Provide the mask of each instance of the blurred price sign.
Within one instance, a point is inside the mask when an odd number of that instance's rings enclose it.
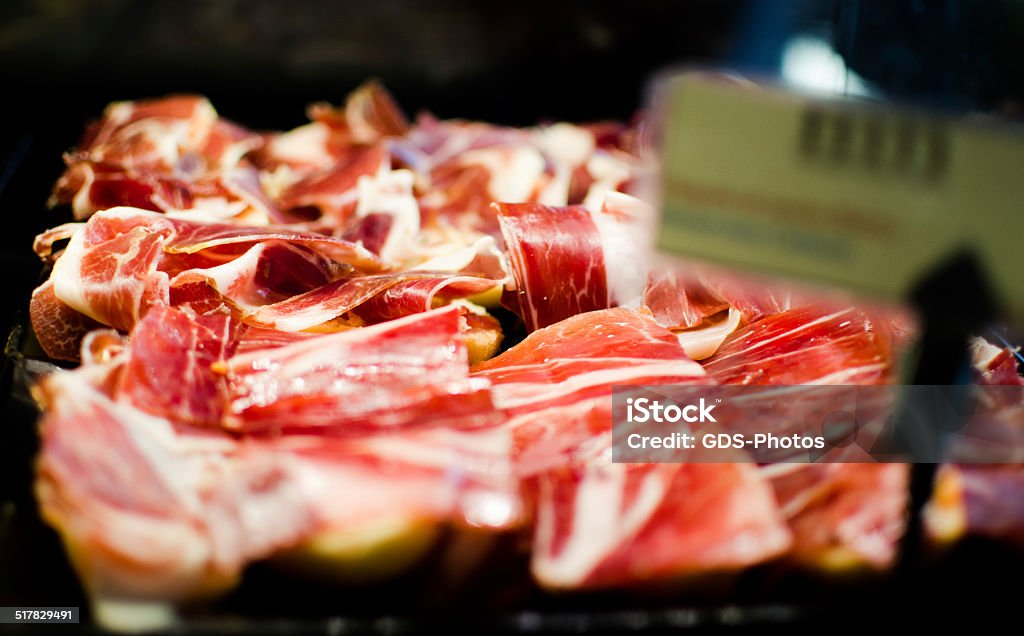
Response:
[[[957,120],[865,100],[816,98],[704,72],[690,72],[663,81],[655,107],[663,116],[661,185],[662,221],[657,244],[665,252],[711,260],[761,272],[803,277],[887,297],[902,297],[928,271],[959,250],[973,250],[1010,318],[1024,323],[1024,138],[1021,128],[992,122]]]

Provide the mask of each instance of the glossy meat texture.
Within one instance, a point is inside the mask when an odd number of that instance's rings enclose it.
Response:
[[[812,464],[769,467],[764,472],[770,479],[795,539],[790,557],[809,568],[826,570],[883,569],[893,566],[904,527],[908,479],[907,466],[898,464]],[[887,382],[893,370],[891,349],[886,329],[866,314],[850,308],[837,310],[810,305],[765,317],[735,332],[703,367],[711,377],[724,384],[766,385],[877,384]]]
[[[361,245],[327,236],[273,226],[249,227],[191,221],[129,208],[117,208],[95,214],[87,223],[70,228],[59,236],[41,238],[36,244],[42,257],[48,257],[54,240],[70,235],[69,246],[60,253],[49,283],[38,291],[32,315],[42,346],[56,357],[73,358],[84,325],[103,324],[128,332],[151,307],[189,305],[201,312],[223,305],[250,324],[295,331],[315,327],[367,304],[359,314],[357,324],[374,323],[424,311],[459,298],[468,298],[495,288],[503,280],[444,271],[411,270],[403,273],[372,275],[383,265]],[[493,275],[502,275],[501,263],[486,251],[472,246],[431,261],[443,266],[488,268]]]
[[[127,401],[140,410],[178,422],[199,425],[218,426],[223,414],[226,386],[223,376],[214,371],[232,356],[237,345],[241,326],[228,312],[222,311],[204,315],[194,315],[191,311],[167,307],[151,310],[133,331],[118,388],[118,399]]]
[[[227,362],[229,388],[225,427],[244,432],[304,431],[343,435],[383,429],[423,426],[446,421],[465,421],[467,425],[493,422],[491,401],[486,380],[469,377],[467,351],[459,335],[460,310],[452,306],[361,329],[341,332],[268,350],[238,355]]]
[[[907,489],[909,485],[909,466],[904,464],[833,463],[823,464],[777,466],[775,470],[766,469],[782,512],[794,535],[793,549],[787,557],[809,569],[840,573],[861,570],[883,571],[893,567],[898,556],[898,548],[906,526]]]
[[[768,384],[785,385],[808,384],[831,384],[842,385],[882,383],[888,380],[892,371],[891,349],[886,328],[864,313],[852,308],[837,309],[809,305],[763,318],[733,333],[704,367],[710,376],[721,384]]]
[[[540,476],[532,569],[540,584],[553,588],[595,588],[650,584],[712,573],[730,572],[768,561],[782,554],[791,544],[790,534],[777,510],[771,488],[760,479],[755,468],[748,464],[616,464],[592,461],[585,464],[559,468]]]
[[[59,373],[49,377],[44,385],[48,410],[41,424],[42,446],[36,487],[45,519],[58,528],[87,589],[98,598],[179,600],[216,592],[233,584],[246,563],[291,545],[316,527],[315,515],[287,462],[253,444],[237,441],[222,434],[177,428],[170,422],[116,401],[89,384],[84,373]]]
[[[142,600],[172,602],[218,594],[233,586],[248,562],[284,552],[313,550],[322,557],[359,562],[360,552],[397,540],[430,546],[442,523],[501,530],[521,523],[521,509],[515,483],[508,468],[508,438],[500,428],[459,429],[438,427],[343,439],[303,435],[246,438],[153,415],[156,410],[179,417],[182,405],[150,402],[154,396],[123,380],[138,372],[130,364],[139,351],[118,351],[119,344],[109,340],[95,349],[112,352],[74,372],[60,372],[47,378],[41,389],[48,408],[41,425],[43,450],[38,465],[37,490],[44,516],[60,533],[87,589],[101,611],[105,603]],[[196,359],[190,374],[201,371],[202,362]],[[153,354],[154,346],[131,344]],[[207,326],[193,317],[193,329]]]
[[[380,263],[361,247],[340,239],[268,226],[256,228],[186,221],[131,208],[116,208],[93,215],[88,222],[76,229],[54,266],[47,289],[40,289],[33,318],[40,326],[37,332],[45,350],[69,352],[57,342],[84,320],[78,316],[127,332],[152,308],[168,306],[172,301],[172,288],[195,281],[206,282],[227,300],[242,306],[256,301],[264,304],[288,293],[311,288],[355,267],[376,269]],[[40,248],[46,257],[50,248],[44,240]],[[249,252],[240,251],[255,244]],[[277,262],[273,268],[267,260]],[[54,299],[68,308],[59,307]]]
[[[861,385],[893,382],[895,358],[915,336],[907,316],[859,309],[708,268],[658,262],[652,252],[653,211],[633,195],[652,155],[645,125],[559,123],[519,128],[421,115],[411,125],[381,85],[370,81],[337,106],[310,106],[308,123],[290,131],[255,134],[221,118],[203,97],[187,96],[112,104],[71,153],[52,200],[69,206],[76,219],[37,236],[34,250],[54,271],[33,295],[29,312],[39,341],[50,357],[82,361],[79,369],[52,374],[38,389],[45,403],[37,487],[44,517],[59,530],[93,599],[149,599],[172,602],[225,591],[254,560],[311,558],[320,570],[370,570],[378,581],[413,564],[457,528],[489,533],[521,531],[534,580],[550,589],[638,588],[779,561],[818,571],[891,568],[905,524],[907,466],[894,464],[757,465],[739,450],[734,463],[624,464],[611,462],[613,387],[621,385]],[[1012,498],[1022,480],[1014,466],[945,466],[926,516],[931,537],[948,542],[972,534],[1020,543],[1024,517]],[[1022,385],[1012,350],[975,342],[976,378],[980,383]],[[1011,401],[993,406],[991,426],[1015,427],[1022,409]],[[528,334],[494,358],[503,337],[499,315],[509,332]],[[388,567],[368,566],[383,554]]]
[[[518,313],[522,316],[528,331],[533,331],[577,314],[610,307],[604,255],[598,231],[589,211],[581,207],[554,208],[531,204],[498,204],[497,209],[515,280],[515,296]]]
[[[730,304],[712,292],[696,278],[674,270],[666,269],[651,272],[643,296],[643,304],[653,315],[658,324],[668,328],[688,329],[700,325],[705,319],[730,308]]]
[[[611,390],[614,385],[699,384],[710,382],[702,368],[687,357],[673,334],[646,315],[620,308],[581,314],[534,332],[506,353],[474,367],[474,375],[491,380],[496,403],[516,415],[508,422],[513,434],[513,465],[536,501],[532,571],[542,585],[554,588],[618,587],[669,580],[694,574],[734,570],[775,558],[789,546],[790,535],[775,506],[773,493],[751,465],[626,465],[607,462],[612,424]]]
[[[557,405],[565,405],[575,400],[597,396],[609,396],[613,385],[686,383],[705,377],[704,369],[687,357],[673,334],[656,324],[651,318],[629,309],[616,308],[581,314],[534,332],[521,342],[504,353],[473,368],[474,376],[488,379],[494,386],[493,391],[497,406],[516,413]]]
[[[123,205],[158,211],[196,209],[221,216],[265,222],[276,215],[276,211],[259,188],[252,185],[259,177],[242,158],[261,145],[260,137],[220,117],[204,97],[183,95],[154,100],[110,104],[101,120],[91,126],[75,151],[66,154],[67,169],[55,187],[51,203],[70,204],[77,219],[85,219],[97,210]]]

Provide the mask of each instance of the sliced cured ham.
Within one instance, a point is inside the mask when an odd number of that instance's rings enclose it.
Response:
[[[607,209],[594,213],[581,206],[557,208],[533,204],[495,204],[515,280],[515,306],[530,331],[553,324],[576,314],[623,305],[638,305],[646,276],[638,245],[630,239],[631,219]]]
[[[340,263],[346,263],[366,271],[378,271],[382,266],[379,259],[360,246],[347,241],[312,232],[307,232],[282,226],[251,227],[216,223],[200,223],[164,215],[163,219],[169,222],[172,234],[165,248],[168,253],[191,254],[204,250],[231,246],[246,247],[254,243],[274,239],[305,246]],[[153,217],[149,217],[149,222],[158,223]],[[113,213],[109,209],[105,214]]]
[[[53,196],[86,222],[61,225],[37,237],[35,250],[54,270],[34,294],[29,313],[47,355],[82,363],[43,381],[39,393],[46,402],[37,486],[44,516],[59,530],[92,597],[99,620],[109,623],[111,602],[145,600],[173,603],[227,589],[254,559],[285,563],[310,557],[318,568],[373,581],[397,574],[452,535],[492,541],[501,533],[522,531],[536,582],[550,589],[636,588],[784,559],[813,570],[887,569],[905,527],[907,466],[870,464],[756,465],[752,452],[737,450],[731,464],[613,463],[613,389],[621,385],[745,386],[746,405],[720,404],[718,416],[741,413],[747,425],[787,433],[799,417],[758,422],[757,385],[786,396],[795,413],[822,395],[800,385],[880,384],[893,379],[893,359],[914,333],[906,316],[827,305],[828,298],[746,280],[702,266],[648,262],[652,210],[627,193],[638,187],[651,149],[647,126],[553,124],[523,129],[421,116],[412,127],[379,84],[357,88],[341,108],[318,103],[309,109],[310,123],[287,132],[256,135],[219,117],[207,100],[193,96],[112,105],[71,154]],[[925,520],[933,538],[950,541],[971,533],[1021,543],[1022,514],[1011,500],[1021,476],[1013,466],[945,467]],[[1021,385],[1012,351],[975,342],[976,375],[981,383]],[[986,424],[1017,430],[1021,408],[1012,399],[994,404]],[[493,358],[504,336],[500,316],[513,346]],[[441,560],[470,560],[457,546]]]
[[[364,84],[350,94],[343,107],[338,108],[322,102],[310,106],[307,113],[312,121],[291,131],[266,135],[263,147],[252,155],[252,159],[275,186],[267,188],[277,193],[308,177],[325,185],[320,179],[352,161],[369,147],[381,144],[387,139],[402,136],[408,126],[404,116],[385,89],[379,83],[370,81]],[[304,191],[307,187],[300,187],[294,194]],[[334,187],[334,194],[342,194]]]
[[[37,490],[44,517],[58,529],[87,589],[98,599],[153,599],[173,601],[224,589],[235,581],[245,563],[297,542],[315,527],[316,519],[287,462],[252,445],[238,442],[224,435],[177,430],[169,422],[112,400],[86,382],[85,375],[77,372],[51,375],[44,386],[49,411],[41,423],[42,443]]]
[[[171,281],[173,302],[196,301],[187,292],[187,288],[197,283],[206,286],[219,298],[229,301],[232,306],[244,314],[249,314],[268,304],[284,300],[322,286],[340,277],[353,274],[353,266],[332,260],[301,246],[277,239],[271,239],[254,245],[243,254],[223,264],[217,264],[217,259],[189,258],[182,259],[181,266],[198,265],[176,273]],[[181,291],[182,297],[176,298],[174,291]],[[173,268],[165,259],[164,268]]]
[[[777,465],[763,469],[775,491],[782,512],[794,535],[793,547],[787,558],[807,568],[840,573],[861,569],[884,571],[894,565],[898,556],[898,547],[906,526],[907,489],[909,485],[909,466],[903,464],[829,463]]]
[[[242,187],[238,173],[243,157],[261,144],[260,137],[219,117],[207,99],[197,96],[176,96],[157,100],[115,103],[109,106],[102,120],[92,125],[76,151],[65,156],[68,168],[54,189],[51,203],[70,203],[76,218],[83,219],[98,210],[124,205],[160,211],[183,210],[197,207],[209,209],[211,205],[229,206],[224,213],[229,216],[241,216],[247,213],[265,223],[271,210],[263,204],[262,195]]]
[[[473,375],[491,381],[494,404],[515,416],[508,423],[515,441],[514,462],[518,474],[525,477],[562,465],[575,454],[591,452],[595,443],[606,446],[610,440],[612,425],[611,393],[613,385],[700,384],[710,382],[702,368],[687,357],[672,333],[660,327],[646,316],[623,307],[579,315],[535,332],[503,354],[475,366]]]
[[[649,583],[697,573],[734,570],[775,557],[789,547],[789,533],[774,504],[771,489],[750,465],[669,465],[611,464],[607,460],[612,424],[611,387],[620,384],[689,384],[710,382],[699,365],[687,358],[675,336],[645,315],[622,307],[578,315],[537,331],[504,354],[474,367],[474,374],[492,381],[495,403],[517,415],[509,422],[514,438],[513,460],[518,475],[527,478],[536,502],[532,573],[546,587],[575,589]]]
[[[611,307],[604,256],[597,228],[590,213],[583,207],[555,208],[531,204],[499,205],[497,209],[515,280],[515,295],[517,308],[530,332],[577,314]]]
[[[81,340],[90,330],[103,326],[91,318],[73,309],[58,299],[54,293],[52,281],[47,281],[33,292],[29,307],[29,314],[35,336],[46,355],[53,359],[71,361],[78,360]]]
[[[308,215],[307,211],[314,209],[317,217],[325,217],[329,227],[343,228],[356,209],[358,202],[357,182],[363,177],[372,177],[390,169],[390,160],[384,146],[374,146],[369,148],[356,150],[333,165],[313,173],[289,185],[277,198],[277,203],[284,211],[296,214],[298,218]]]
[[[113,211],[97,216],[72,236],[63,254],[55,264],[51,275],[54,296],[71,308],[101,323],[122,330],[129,330],[149,307],[169,304],[169,280],[166,273],[158,271],[161,254],[168,235],[139,222],[134,210],[128,213]]]
[[[867,315],[852,308],[835,310],[813,306],[806,306],[763,318],[733,333],[703,366],[709,375],[722,384],[870,384],[886,382],[892,370],[891,347],[884,325],[879,325]]]
[[[496,287],[495,280],[476,276],[455,276],[442,273],[417,272],[404,275],[404,279],[375,296],[354,311],[361,319],[371,324],[403,317],[413,313],[425,311],[456,299],[464,299],[488,292]]]
[[[326,236],[272,227],[250,228],[213,223],[199,223],[130,208],[117,208],[94,214],[86,224],[74,232],[51,274],[53,296],[67,307],[99,323],[127,331],[152,307],[171,304],[171,282],[167,270],[180,276],[178,282],[208,281],[223,294],[243,304],[257,301],[251,296],[264,294],[263,304],[277,300],[272,294],[294,293],[315,287],[352,268],[379,269],[379,261],[360,246]],[[56,333],[48,325],[56,319],[71,323],[78,319],[63,310],[58,315],[51,310],[35,312],[43,332]],[[203,271],[184,274],[179,270],[201,262]],[[42,291],[36,308],[49,298],[49,291]],[[48,250],[47,240],[42,240],[39,248]],[[243,251],[254,244],[261,244],[248,253]],[[233,259],[239,262],[216,265]],[[259,258],[274,254],[273,259]]]
[[[705,319],[728,309],[730,305],[723,299],[712,292],[694,276],[687,276],[681,272],[671,269],[665,269],[651,272],[643,296],[643,304],[650,310],[658,324],[668,328],[688,329],[700,325]]]
[[[612,385],[708,382],[704,370],[687,356],[672,333],[659,326],[649,317],[624,307],[577,315],[535,332],[503,354],[473,367],[474,376],[488,379],[492,384],[496,405],[513,413],[533,410],[554,405],[564,405],[586,397],[603,396],[610,398]]]
[[[311,106],[308,113],[311,119],[327,126],[334,134],[345,136],[336,143],[363,144],[372,144],[385,137],[402,135],[408,130],[408,124],[402,112],[386,89],[378,82],[372,80],[363,84],[349,95],[342,110],[323,103],[318,103]]]
[[[293,296],[278,302],[261,306],[246,314],[247,322],[286,331],[298,331],[318,326],[346,314],[352,314],[358,324],[373,324],[429,310],[440,304],[459,298],[466,298],[489,291],[495,287],[495,281],[486,278],[427,272],[408,272],[397,274],[345,277],[305,293]]]
[[[218,426],[222,417],[226,388],[224,377],[213,370],[233,354],[239,337],[239,324],[226,312],[198,315],[171,307],[158,307],[149,312],[133,331],[117,394],[117,399],[127,401],[140,410],[175,421],[189,424]]]
[[[466,344],[458,337],[461,317],[459,308],[448,307],[362,329],[339,332],[269,350],[238,355],[228,361],[229,398],[224,424],[228,429],[249,432],[306,431],[348,435],[374,430],[424,426],[439,422],[465,421],[483,423],[494,420],[487,380],[469,377]]]
[[[781,507],[794,536],[791,558],[806,567],[828,570],[844,570],[860,568],[884,569],[893,565],[905,526],[908,474],[905,464],[784,464],[763,469],[776,491]],[[703,366],[711,377],[724,384],[821,385],[877,384],[889,380],[893,363],[888,333],[867,315],[855,310],[807,306],[762,318],[735,332]],[[798,392],[789,399],[800,400]]]
[[[378,544],[394,551],[398,541],[408,546],[397,564],[393,553],[385,575],[410,564],[434,542],[439,525],[451,523],[493,530],[514,527],[521,519],[519,498],[507,467],[507,435],[499,428],[468,430],[431,429],[408,434],[345,440],[290,435],[267,440],[242,440],[215,430],[194,428],[145,413],[124,400],[113,400],[92,382],[90,368],[50,375],[43,387],[49,410],[41,425],[43,444],[37,488],[44,516],[60,533],[93,601],[97,620],[106,625],[136,628],[139,624],[112,611],[122,603],[149,601],[169,603],[218,594],[234,584],[248,562],[295,550],[311,550],[337,567],[367,568],[363,561]],[[163,626],[168,618],[162,614],[153,626]]]
[[[596,588],[648,584],[716,572],[731,572],[776,558],[790,546],[790,533],[777,510],[771,488],[760,479],[755,468],[747,464],[663,464],[645,465],[594,462],[548,472],[540,477],[532,572],[542,585],[553,588]]]

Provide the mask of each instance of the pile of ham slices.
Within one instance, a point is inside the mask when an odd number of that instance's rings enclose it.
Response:
[[[377,83],[356,89],[343,107],[314,104],[307,125],[282,133],[254,133],[219,117],[206,99],[189,96],[112,104],[67,159],[52,202],[69,205],[76,220],[37,236],[35,250],[53,269],[30,303],[37,340],[50,358],[81,362],[75,370],[52,372],[36,388],[43,407],[37,491],[45,517],[60,533],[84,584],[100,608],[128,601],[175,603],[226,591],[252,561],[302,556],[336,567],[372,571],[374,578],[395,576],[459,531],[525,536],[535,582],[552,589],[624,588],[777,563],[823,571],[890,568],[905,526],[908,470],[904,464],[620,464],[611,462],[611,386],[627,384],[872,384],[892,381],[896,356],[913,333],[890,316],[795,295],[708,271],[662,265],[650,256],[650,210],[633,194],[651,162],[639,127],[556,124],[520,129],[422,116],[411,126]],[[944,468],[927,520],[933,538],[949,541],[970,533],[1024,541],[1024,472],[1016,468]],[[975,359],[981,382],[1022,383],[1012,352],[978,340]],[[508,315],[527,336],[511,342]]]

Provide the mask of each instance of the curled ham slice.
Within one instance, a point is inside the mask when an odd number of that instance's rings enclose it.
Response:
[[[274,242],[301,248],[309,259],[319,260],[318,274],[306,288],[322,284],[337,271],[359,267],[372,271],[380,267],[379,260],[360,246],[323,235],[299,232],[286,228],[264,227],[252,228],[214,223],[200,223],[130,208],[116,208],[95,214],[84,226],[76,229],[51,274],[53,297],[71,309],[99,323],[127,331],[152,307],[169,305],[171,301],[171,282],[167,270],[180,275],[184,258],[203,259],[204,265],[233,260],[254,244]],[[73,323],[81,320],[63,311],[54,317],[52,309],[44,313],[41,307],[52,305],[49,289],[40,291],[35,316],[44,339],[52,339],[54,343],[43,343],[53,350],[68,353],[56,343],[58,329],[55,320]],[[208,267],[206,276],[225,279],[228,287],[240,284],[226,271],[212,271]],[[49,250],[51,236],[40,240],[40,250]],[[244,270],[255,277],[266,270]],[[270,243],[259,251],[273,249]],[[193,272],[192,279],[204,277]]]
[[[255,310],[247,319],[252,323],[287,331],[298,331],[319,325],[347,313],[354,312],[361,322],[376,323],[430,310],[438,303],[458,298],[468,298],[495,288],[495,281],[486,278],[427,272],[408,272],[404,273],[343,278],[319,288]]]
[[[639,304],[646,273],[639,245],[629,237],[635,231],[632,219],[609,206],[596,213],[581,206],[557,208],[533,204],[498,204],[497,210],[515,282],[513,305],[523,318],[529,332],[580,313],[622,305],[635,306]]]
[[[209,209],[211,204],[224,207],[226,215],[266,220],[277,214],[259,191],[245,185],[252,182],[241,175],[243,157],[261,145],[260,137],[219,117],[205,97],[185,95],[155,100],[110,104],[101,121],[90,127],[79,148],[65,157],[68,168],[55,187],[51,203],[70,203],[76,218],[84,219],[96,211],[120,205],[131,205],[146,209],[168,211],[198,207]]]

